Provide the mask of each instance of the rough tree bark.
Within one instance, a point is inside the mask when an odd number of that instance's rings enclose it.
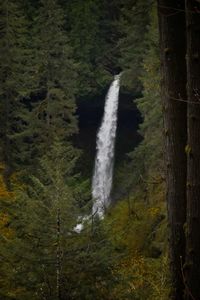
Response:
[[[187,40],[187,66],[188,82],[187,86],[188,94],[188,146],[187,144],[188,164],[187,191],[187,217],[186,238],[187,242],[186,251],[186,262],[185,266],[186,286],[186,299],[195,300],[200,299],[200,235],[199,231],[200,229],[200,3],[196,0],[186,0]]]
[[[166,196],[168,208],[168,213],[170,248],[170,263],[172,278],[172,291],[170,299],[180,300],[183,299],[184,287],[182,272],[182,265],[185,259],[185,241],[184,226],[186,219],[186,185],[187,167],[185,148],[187,141],[187,114],[186,91],[186,62],[185,58],[186,52],[185,23],[185,5],[184,0],[158,0],[158,12],[160,39],[161,61],[161,95],[163,103],[164,127],[164,131],[166,175]]]
[[[57,299],[60,300],[62,299],[61,292],[61,247],[60,243],[61,225],[60,212],[60,208],[58,208],[57,211],[57,247],[56,264],[56,279],[57,295]]]
[[[4,139],[3,150],[3,160],[5,164],[5,169],[3,175],[4,181],[6,186],[9,191],[11,191],[11,186],[10,177],[12,173],[11,160],[11,154],[9,134],[9,123],[10,105],[10,97],[12,97],[7,85],[5,83],[5,93],[4,98],[5,96],[4,115],[4,131],[3,135]],[[6,37],[6,51],[8,54],[10,50],[9,35],[9,10],[8,6],[9,4],[7,0],[6,5],[6,25],[5,29]],[[8,71],[8,67],[5,73],[5,77],[4,81],[7,82],[9,78]],[[8,55],[7,58],[7,64],[10,65],[10,59]]]

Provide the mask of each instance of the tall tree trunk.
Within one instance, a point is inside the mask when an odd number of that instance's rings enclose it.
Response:
[[[10,178],[12,174],[11,159],[10,155],[11,153],[10,140],[8,134],[9,136],[9,115],[10,103],[9,96],[10,98],[8,91],[6,93],[5,102],[6,100],[5,107],[5,112],[4,110],[5,118],[5,122],[4,126],[5,130],[4,135],[4,144],[3,157],[5,165],[3,176],[6,187],[9,190],[7,191],[11,191],[11,182]]]
[[[186,52],[185,23],[184,0],[158,0],[158,11],[160,38],[161,60],[161,94],[163,103],[164,125],[165,158],[166,170],[166,197],[168,208],[168,217],[170,236],[170,264],[172,276],[172,294],[170,298],[178,300],[183,299],[184,287],[182,272],[182,265],[185,259],[185,241],[184,226],[186,219],[186,182],[187,166],[185,148],[187,141],[187,116],[186,91],[186,62],[185,58]]]
[[[3,175],[4,181],[6,186],[9,191],[11,191],[11,186],[10,177],[12,173],[11,160],[11,148],[9,136],[9,125],[10,119],[9,121],[10,107],[10,100],[11,94],[8,88],[8,86],[6,86],[5,93],[4,97],[5,97],[4,101],[5,101],[4,109],[3,114],[4,112],[4,139],[3,154],[3,158],[5,165],[5,169]],[[10,2],[6,1],[6,26],[5,30],[6,34],[6,53],[10,53],[9,32],[9,3]],[[9,80],[8,70],[6,70],[5,78],[5,82]],[[8,56],[7,54],[7,64],[9,67],[11,63],[9,54]]]
[[[60,212],[60,208],[58,208],[57,211],[57,247],[56,270],[57,277],[56,279],[57,295],[57,299],[60,300],[61,300],[61,251],[60,238],[61,230],[60,226],[61,226]]]
[[[187,212],[187,233],[186,262],[185,266],[186,276],[186,299],[199,300],[200,298],[200,236],[199,232],[200,228],[200,4],[195,0],[186,0],[187,37],[187,66],[188,82],[187,86],[188,92],[188,150],[188,167],[187,190],[187,203],[188,207]]]

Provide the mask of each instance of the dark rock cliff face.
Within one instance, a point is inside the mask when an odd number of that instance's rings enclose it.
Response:
[[[83,175],[87,177],[91,177],[93,169],[95,157],[96,149],[96,137],[99,126],[100,126],[104,110],[105,99],[106,91],[100,96],[92,98],[86,98],[77,100],[77,115],[79,122],[79,134],[75,138],[75,144],[78,148],[82,149],[83,153],[81,160],[80,159],[79,169]],[[134,149],[138,144],[141,141],[141,137],[138,133],[138,127],[142,120],[140,113],[137,108],[134,102],[134,96],[127,93],[121,92],[119,100],[118,121],[115,156],[116,166],[119,162],[125,158],[125,154],[134,150]]]

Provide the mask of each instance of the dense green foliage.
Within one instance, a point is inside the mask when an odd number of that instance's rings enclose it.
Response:
[[[122,67],[125,72],[123,78],[122,83],[128,89],[137,93],[141,93],[142,83],[141,78],[143,70],[142,63],[143,65],[144,53],[147,45],[145,36],[148,31],[148,26],[150,22],[150,15],[149,15],[151,8],[151,1],[142,1],[134,1],[134,6],[132,3],[128,10],[126,5],[123,11],[123,15],[121,19],[120,26],[123,34],[119,42],[119,47],[121,52],[120,63]]]
[[[0,53],[1,147],[2,159],[0,169],[0,215],[0,256],[1,260],[0,273],[0,296],[2,300],[79,299],[83,300],[96,299],[114,300],[123,299],[167,299],[168,290],[167,281],[166,234],[165,206],[163,202],[163,189],[161,127],[161,109],[159,93],[159,69],[157,19],[154,5],[149,1],[114,0],[110,1],[82,0],[62,1],[51,0],[31,1],[14,1],[10,0],[0,3]],[[91,208],[90,178],[83,178],[81,172],[77,173],[77,164],[82,153],[73,144],[73,137],[78,131],[76,112],[76,98],[92,98],[102,93],[111,81],[114,73],[118,72],[123,69],[122,84],[125,91],[139,96],[136,102],[143,118],[140,130],[143,140],[138,147],[121,162],[116,170],[114,193],[120,201],[112,207],[103,221],[93,219],[85,221],[84,230],[79,234],[73,230],[79,216],[89,212]]]
[[[23,13],[20,3],[16,3],[16,1],[2,1],[0,5],[1,25],[1,33],[0,49],[1,53],[0,57],[0,76],[1,86],[0,90],[1,108],[1,151],[3,159],[6,163],[5,176],[8,185],[8,179],[12,171],[20,161],[24,159],[23,155],[25,151],[24,147],[23,138],[24,129],[27,119],[27,112],[24,106],[23,98],[30,94],[31,90],[32,70],[31,50],[29,46],[28,31],[28,25]],[[19,151],[23,153],[19,156]]]

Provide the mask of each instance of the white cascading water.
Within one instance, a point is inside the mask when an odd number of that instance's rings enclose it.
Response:
[[[116,75],[110,87],[106,97],[105,103],[104,114],[100,128],[97,135],[97,152],[95,161],[95,165],[92,183],[92,190],[93,202],[92,215],[98,215],[101,219],[104,216],[105,208],[109,206],[110,202],[110,195],[112,186],[113,172],[114,153],[116,132],[117,124],[117,116],[119,95],[120,81],[120,75]],[[87,216],[79,216],[77,225],[73,228],[75,232],[79,233],[83,230],[84,226],[84,222],[90,220],[91,215]]]
[[[119,98],[120,80],[120,75],[116,75],[109,89],[105,102],[104,114],[100,128],[98,132],[97,139],[97,151],[94,171],[92,183],[92,188],[93,204],[92,215],[97,214],[101,218],[103,217],[105,210],[110,204],[110,195],[112,186],[113,174],[113,167],[114,157],[115,143],[117,123],[117,115]]]

